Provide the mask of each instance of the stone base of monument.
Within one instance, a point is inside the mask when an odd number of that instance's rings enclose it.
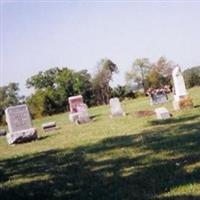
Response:
[[[69,119],[71,122],[75,122],[78,121],[78,113],[69,113]]]
[[[192,98],[188,96],[184,97],[179,101],[179,103],[180,109],[189,108],[193,108],[194,107],[193,104]]]
[[[6,130],[2,129],[1,131],[0,129],[0,136],[5,136],[6,134]]]
[[[179,101],[174,100],[173,103],[173,107],[175,111],[176,111],[180,110]]]
[[[69,116],[69,120],[74,123],[78,124],[87,123],[91,121],[91,120],[89,116],[88,112],[79,112],[77,113],[70,113]]]
[[[187,96],[183,97],[179,100],[178,101],[176,100],[173,101],[173,106],[174,110],[178,111],[179,110],[187,108],[193,108],[193,103],[192,98],[188,97],[190,96]]]
[[[157,119],[160,120],[166,119],[170,118],[170,114],[168,110],[164,107],[159,107],[161,108],[156,108],[155,111]]]
[[[38,139],[37,138],[37,130],[34,128],[29,128],[31,129],[22,130],[24,131],[19,131],[11,133],[7,133],[7,136],[6,134],[8,144],[15,144],[19,143],[28,142],[34,140]]]
[[[55,130],[56,126],[56,122],[48,122],[50,123],[46,123],[42,124],[42,127],[45,132],[48,131],[50,131]]]
[[[87,123],[91,121],[90,117],[89,116],[88,112],[79,112],[78,117],[78,121],[77,122],[78,124]]]

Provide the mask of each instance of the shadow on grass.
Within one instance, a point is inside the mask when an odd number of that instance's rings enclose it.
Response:
[[[199,200],[200,198],[199,196],[185,195],[181,195],[183,196],[177,196],[169,197],[165,197],[161,198],[161,200]],[[158,198],[155,200],[159,200],[160,198]]]
[[[38,137],[38,140],[44,140],[52,136],[53,135],[45,135],[47,136],[42,136]]]
[[[102,114],[94,114],[96,115],[91,115],[90,118],[91,119],[94,121],[97,121],[98,119],[101,115]]]
[[[173,117],[168,119],[162,120],[154,120],[150,121],[150,124],[152,125],[156,125],[169,124],[178,123],[182,123],[192,120],[196,120],[194,119],[200,118],[200,115],[194,115],[192,116],[185,116],[174,118]]]
[[[200,168],[197,167],[191,172],[186,171],[185,167],[200,162],[200,127],[199,123],[195,122],[190,124],[181,124],[161,129],[154,129],[151,131],[145,131],[140,134],[108,138],[91,145],[83,146],[78,147],[72,150],[51,150],[44,152],[0,161],[0,197],[4,200],[27,200],[32,199],[36,200],[45,199],[51,200],[54,199],[59,200],[63,199],[92,200],[120,200],[124,199],[129,200],[152,200],[154,199],[167,200],[173,199],[178,200],[185,200],[200,199],[200,196],[190,195],[182,195],[170,197],[166,197],[158,196],[180,186],[198,183],[200,182]],[[141,152],[131,157],[125,153],[117,154],[115,150],[124,152],[133,150],[138,148]],[[168,152],[178,156],[178,158],[166,157],[158,157],[159,153]],[[103,157],[111,150],[116,157],[111,156]],[[99,159],[93,159],[95,155]]]

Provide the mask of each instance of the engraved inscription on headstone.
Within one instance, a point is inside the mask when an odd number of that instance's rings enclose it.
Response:
[[[151,95],[150,100],[151,105],[154,104],[159,104],[166,103],[168,99],[167,100],[167,95],[164,93],[160,93],[162,94],[155,94]]]
[[[7,135],[7,140],[9,144],[19,143],[33,140],[37,139],[37,132],[35,128],[32,128],[31,118],[30,115],[27,105],[24,104],[24,105],[13,106],[6,109],[5,112],[6,116],[6,120],[8,124],[9,133]]]
[[[8,125],[9,130],[10,132],[14,132],[23,130],[27,129],[32,128],[32,125],[30,115],[28,109],[29,108],[25,105],[18,105],[20,106],[10,107],[6,109],[6,114]]]

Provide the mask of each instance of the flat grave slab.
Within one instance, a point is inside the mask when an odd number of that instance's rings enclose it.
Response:
[[[48,123],[44,123],[43,122],[42,127],[45,132],[47,131],[51,131],[56,129],[56,122],[49,122]]]
[[[159,107],[161,108],[156,108],[155,111],[157,119],[160,120],[166,119],[170,118],[170,114],[168,110],[164,107]]]

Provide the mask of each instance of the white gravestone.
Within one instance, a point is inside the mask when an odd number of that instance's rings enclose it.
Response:
[[[7,135],[7,140],[9,144],[19,143],[29,141],[36,139],[37,139],[37,132],[35,128],[32,128],[32,124],[30,114],[27,105],[23,104],[25,105],[21,105],[9,107],[5,110],[6,117],[6,121],[8,125],[9,132]]]
[[[156,108],[155,111],[157,119],[162,120],[162,119],[166,119],[170,118],[170,114],[168,110],[164,107],[159,107],[161,108]]]
[[[183,97],[187,96],[187,93],[185,85],[184,79],[182,75],[181,70],[179,66],[175,67],[172,73],[173,80],[174,84],[174,100],[177,101],[178,101]]]
[[[82,103],[78,105],[77,108],[78,115],[78,119],[77,123],[81,123],[79,124],[83,123],[86,123],[90,121],[90,117],[88,112],[88,108],[86,104]]]
[[[179,109],[190,107],[190,108],[193,107],[193,103],[191,98],[189,97],[187,93],[183,76],[181,72],[181,70],[179,66],[178,66],[176,67],[175,67],[172,73],[173,80],[174,84],[174,99],[173,104],[174,110],[181,110]]]
[[[111,98],[109,103],[110,105],[111,116],[113,117],[118,116],[124,116],[125,114],[123,111],[121,104],[118,98]]]

